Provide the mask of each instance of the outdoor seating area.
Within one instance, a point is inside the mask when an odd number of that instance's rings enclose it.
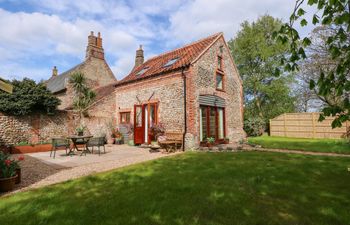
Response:
[[[56,158],[56,151],[59,150],[65,150],[67,156],[70,155],[70,156],[75,155],[75,152],[81,152],[79,156],[85,155],[85,157],[87,153],[93,154],[94,147],[96,147],[98,151],[98,154],[101,155],[101,151],[103,148],[103,152],[106,153],[105,148],[105,144],[106,140],[104,136],[100,137],[94,137],[91,135],[85,135],[81,136],[77,135],[71,135],[73,136],[63,137],[58,137],[52,138],[52,147],[50,153],[50,157]]]
[[[63,138],[61,143],[55,139],[56,147],[55,158],[47,152],[39,152],[22,155],[15,154],[9,155],[10,159],[16,160],[19,158],[23,161],[19,162],[21,170],[21,182],[15,184],[9,192],[0,192],[0,196],[4,194],[9,194],[13,192],[22,191],[61,182],[99,172],[107,171],[113,169],[158,158],[169,156],[160,152],[151,153],[146,149],[141,148],[137,146],[121,145],[105,145],[101,146],[99,141],[103,138],[91,138],[87,145],[92,154],[87,154],[80,157],[81,153],[73,157],[72,154],[68,154],[69,148],[65,148],[69,140]],[[98,150],[98,146],[100,149],[104,154],[99,155]]]

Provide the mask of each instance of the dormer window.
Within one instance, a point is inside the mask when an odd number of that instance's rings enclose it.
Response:
[[[143,74],[147,71],[149,67],[144,67],[143,69],[139,71],[136,75],[139,76]]]
[[[168,67],[174,64],[179,58],[178,57],[170,60],[165,64],[164,65],[163,67]]]

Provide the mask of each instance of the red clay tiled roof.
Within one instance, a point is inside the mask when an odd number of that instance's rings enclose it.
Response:
[[[148,60],[138,67],[133,69],[130,74],[120,81],[116,83],[117,87],[118,85],[127,83],[139,80],[145,78],[175,70],[182,68],[189,65],[194,60],[223,33],[218,33],[213,35],[182,47],[162,54],[152,58]],[[163,66],[167,64],[170,60],[178,58],[178,59],[175,63],[169,66]]]
[[[115,89],[115,86],[117,82],[114,82],[105,86],[100,87],[96,89],[94,89],[94,91],[96,94],[95,102],[96,101],[97,101],[112,93]]]

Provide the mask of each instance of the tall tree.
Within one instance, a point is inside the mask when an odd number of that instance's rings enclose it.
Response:
[[[318,26],[311,32],[310,36],[311,44],[306,48],[306,52],[307,58],[303,60],[299,63],[299,70],[297,74],[297,78],[300,85],[298,90],[301,95],[306,96],[305,101],[306,109],[311,107],[318,108],[322,108],[329,105],[341,105],[342,99],[346,98],[345,93],[339,95],[333,90],[326,96],[321,95],[319,87],[316,87],[312,89],[309,88],[312,80],[319,80],[322,72],[328,73],[333,70],[337,66],[337,62],[333,60],[331,54],[328,50],[327,43],[328,38],[335,35],[335,31],[334,27],[330,26]],[[304,100],[302,97],[300,100]]]
[[[334,65],[326,68],[322,67],[317,71],[318,75],[316,79],[310,79],[310,89],[315,89],[317,95],[323,98],[327,103],[323,109],[319,120],[322,120],[327,116],[334,116],[336,117],[332,124],[332,127],[341,127],[343,122],[350,120],[350,28],[350,0],[296,0],[295,5],[288,23],[284,24],[276,35],[278,41],[289,45],[289,52],[281,61],[284,66],[284,71],[294,71],[299,69],[299,63],[307,58],[307,53],[304,49],[313,44],[314,40],[307,36],[302,39],[295,27],[295,22],[300,22],[301,26],[305,26],[309,23],[316,25],[320,24],[331,27],[332,33],[326,37],[325,46],[331,60]],[[317,7],[317,12],[309,19],[305,16],[307,12],[303,9],[307,5]],[[276,73],[280,72],[276,69]]]
[[[294,99],[291,94],[290,86],[293,81],[292,74],[285,74],[279,77],[274,76],[275,69],[280,66],[279,61],[282,56],[286,52],[287,48],[282,44],[275,41],[273,37],[273,33],[281,28],[282,22],[268,15],[260,17],[256,22],[250,23],[246,21],[241,24],[241,29],[233,39],[229,41],[229,46],[243,80],[243,84],[245,96],[245,117],[259,117],[265,120],[265,121],[282,113],[294,111]]]
[[[69,82],[72,86],[74,90],[73,108],[79,113],[79,118],[81,123],[81,121],[87,109],[93,102],[96,96],[96,93],[89,88],[87,84],[87,81],[83,73],[78,72],[71,75]]]

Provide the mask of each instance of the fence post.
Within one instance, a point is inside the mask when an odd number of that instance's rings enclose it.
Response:
[[[286,134],[286,113],[284,113],[284,137],[288,136]]]
[[[271,119],[269,119],[269,136],[273,136],[270,134],[272,133],[271,128]]]
[[[313,112],[312,115],[312,126],[313,138],[315,138],[315,131],[316,133],[315,128],[315,117]]]

